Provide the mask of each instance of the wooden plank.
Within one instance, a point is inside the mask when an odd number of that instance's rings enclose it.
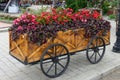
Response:
[[[15,41],[12,42],[15,44],[15,45],[17,49],[22,57],[23,58],[25,58],[24,54],[20,49]]]
[[[10,41],[10,44],[14,44],[14,46],[18,49],[12,52],[18,52],[17,54],[13,53],[15,54],[11,54],[17,58],[19,58],[19,60],[24,61],[24,60],[27,56],[28,63],[33,62],[40,60],[40,57],[45,49],[51,44],[54,44],[59,43],[64,45],[68,48],[69,52],[74,52],[78,51],[85,50],[89,42],[90,38],[85,38],[84,35],[85,34],[83,29],[79,29],[78,32],[77,36],[72,30],[71,30],[64,32],[62,31],[58,32],[58,34],[54,40],[48,39],[48,42],[44,44],[43,44],[40,46],[37,45],[28,41],[27,35],[21,35],[19,39],[15,41]],[[103,37],[104,39],[106,44],[108,44],[110,41],[110,30],[105,37],[104,35]],[[97,35],[100,36],[101,36],[102,31]],[[22,40],[24,43],[25,44],[21,44]],[[10,48],[11,50],[11,45]],[[23,48],[25,49],[20,49]],[[11,36],[10,34],[9,36]]]
[[[36,49],[28,58],[32,58],[32,56],[33,56],[39,51],[40,51],[41,48],[40,47]],[[39,55],[39,57],[40,57],[40,56]]]
[[[18,48],[24,41],[22,41],[18,44],[17,44]],[[12,51],[17,48],[17,47],[13,48],[9,50]]]

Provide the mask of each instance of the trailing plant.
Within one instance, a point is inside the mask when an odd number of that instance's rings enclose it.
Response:
[[[12,35],[12,39],[14,40],[18,39],[21,34],[27,34],[30,41],[34,43],[38,43],[41,44],[46,43],[48,38],[56,36],[58,31],[64,31],[71,30],[75,31],[75,30],[80,28],[84,28],[85,32],[84,36],[87,38],[91,37],[91,36],[95,35],[100,31],[102,31],[107,32],[110,28],[110,23],[107,21],[102,19],[100,15],[97,11],[91,11],[86,9],[82,9],[82,10],[75,13],[73,13],[73,10],[69,8],[66,9],[62,10],[60,10],[52,9],[52,12],[43,12],[39,15],[34,15],[26,13],[24,14],[19,18],[15,20],[14,21],[12,28],[11,26]]]

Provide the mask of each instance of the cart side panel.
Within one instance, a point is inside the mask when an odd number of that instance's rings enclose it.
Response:
[[[106,33],[106,36],[103,36],[104,40],[106,45],[110,44],[110,31]]]
[[[39,61],[41,56],[41,55],[46,48],[51,44],[56,43],[62,44],[66,46],[68,48],[69,52],[74,52],[86,49],[87,46],[90,40],[90,38],[85,38],[84,36],[85,32],[84,29],[80,28],[82,29],[79,29],[75,31],[69,30],[65,32],[61,31],[58,32],[56,38],[55,37],[52,43],[50,39],[47,41],[48,42],[44,44],[39,46],[36,44],[29,42],[27,36],[25,35],[21,35],[20,38],[15,41],[12,40],[11,33],[10,34],[10,49],[11,55],[23,62],[25,62],[27,60],[28,63],[35,62],[35,61]],[[105,43],[108,44],[110,43],[110,30],[105,37],[104,35],[104,37]],[[101,32],[102,33],[101,31],[99,35],[101,36]]]
[[[81,29],[76,30],[75,32],[71,30],[64,32],[60,31],[59,33],[58,31],[58,35],[55,40],[54,43],[59,43],[63,44],[68,48],[69,52],[75,52],[80,50],[84,50],[85,49],[87,44],[88,44],[89,40],[89,38],[85,38],[84,36],[85,32],[84,29],[81,28]]]
[[[16,41],[12,40],[12,36],[10,31],[9,33],[10,33],[9,39],[10,43],[10,54],[23,62],[24,61],[27,54],[27,40],[24,38],[27,37],[22,35],[18,38],[20,39],[14,40]]]

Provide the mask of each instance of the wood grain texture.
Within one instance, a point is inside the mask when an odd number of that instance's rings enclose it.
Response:
[[[28,42],[28,38],[26,34],[24,35],[22,35],[19,37],[20,38],[14,41],[12,39],[11,32],[9,32],[10,49],[11,55],[15,57],[21,61],[24,62],[26,59],[28,63],[35,62],[35,61],[39,61],[42,54],[45,49],[51,44],[59,43],[64,45],[68,48],[69,52],[74,52],[86,49],[87,46],[90,40],[90,38],[85,38],[84,36],[85,32],[84,29],[80,28],[82,29],[78,29],[74,31],[73,30],[69,30],[65,32],[61,31],[58,32],[56,38],[55,36],[54,40],[48,39],[47,43],[40,45],[40,46],[36,44],[29,41]],[[106,44],[110,44],[110,32],[109,30],[106,34],[106,36],[102,36],[103,30],[102,32],[101,30],[97,35],[97,36],[101,36],[104,38]],[[62,49],[58,48],[58,52],[59,51]]]

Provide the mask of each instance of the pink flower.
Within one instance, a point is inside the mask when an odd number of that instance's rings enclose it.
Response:
[[[27,22],[25,19],[22,21]]]
[[[15,20],[18,22],[20,22],[20,19],[18,18]]]
[[[34,15],[32,15],[32,19],[35,19],[37,17]]]
[[[24,19],[26,18],[26,15],[22,15],[21,18]]]
[[[20,19],[18,18],[14,20],[14,24],[18,25],[20,21]]]
[[[17,25],[18,25],[18,23],[15,19],[14,21],[14,24]]]
[[[35,30],[37,28],[34,26],[34,25],[30,27]]]
[[[19,31],[23,30],[23,27],[22,26],[18,26],[17,30]]]
[[[87,19],[81,19],[82,22],[85,23],[87,22]]]
[[[77,17],[80,15],[76,14],[73,16]]]

